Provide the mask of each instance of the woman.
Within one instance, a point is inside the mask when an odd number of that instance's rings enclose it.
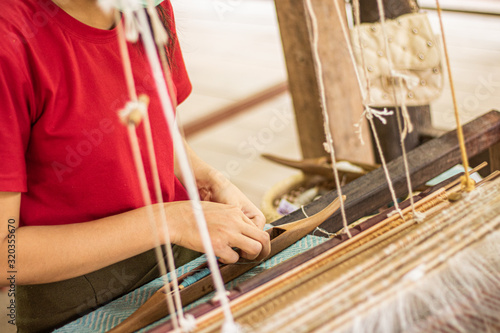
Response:
[[[13,276],[17,287],[17,323],[19,331],[49,331],[157,277],[156,261],[152,251],[154,242],[141,197],[124,126],[120,122],[116,112],[127,103],[126,87],[118,48],[115,13],[102,13],[95,0],[1,0],[0,17],[0,64],[1,68],[0,89],[1,120],[0,125],[0,208],[0,235],[4,257],[1,261],[1,279],[6,285]],[[242,193],[189,150],[197,185],[204,198],[203,207],[215,252],[222,262],[230,263],[238,260],[238,255],[232,248],[241,248],[244,257],[251,259],[269,251],[269,237],[262,229],[265,222],[262,214]],[[150,114],[170,233],[177,265],[182,265],[203,250],[186,192],[177,178],[172,145],[142,46],[138,44],[129,46],[137,92],[150,96]],[[190,93],[191,88],[172,23],[167,25],[173,42],[169,48],[170,62],[178,101],[182,102]],[[164,2],[159,9],[167,21],[173,20],[170,2]]]

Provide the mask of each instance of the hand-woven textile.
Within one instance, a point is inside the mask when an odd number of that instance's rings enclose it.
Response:
[[[116,300],[77,320],[55,331],[61,333],[69,332],[90,333],[97,333],[106,332],[124,320],[136,310],[163,285],[161,279],[157,279]],[[327,238],[308,235],[288,248],[253,269],[230,283],[226,284],[226,289],[230,289],[235,285],[294,256],[320,244],[327,240]],[[203,256],[177,269],[177,277],[197,267],[207,260]],[[210,294],[185,308],[190,309],[199,304],[205,302],[214,295]],[[145,332],[147,328],[140,331],[138,332]]]

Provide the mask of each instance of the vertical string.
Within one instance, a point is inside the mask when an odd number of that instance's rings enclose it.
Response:
[[[392,200],[393,199],[395,211],[404,219],[400,208],[397,199],[390,175],[387,167],[387,163],[384,157],[379,138],[374,123],[373,116],[376,116],[384,122],[382,115],[387,115],[391,113],[376,110],[372,108],[367,104],[366,93],[363,88],[361,77],[357,67],[350,39],[348,33],[347,24],[344,22],[340,8],[337,0],[332,0],[336,9],[337,14],[347,46],[350,57],[353,64],[363,101],[365,108],[363,114],[367,119],[373,132],[373,134],[378,152],[380,157],[382,166]],[[366,81],[368,77],[365,72]]]
[[[177,312],[179,318],[180,324],[184,331],[191,331],[192,322],[192,318],[186,318],[184,314],[178,283],[174,258],[170,241],[170,235],[166,219],[166,214],[165,209],[160,209],[161,219],[165,232],[165,237],[169,240],[166,242],[167,252],[167,261],[171,276],[172,286]],[[156,157],[149,117],[148,115],[144,120],[146,141],[150,159],[151,170],[153,177],[156,198],[158,202],[164,202],[157,165]],[[152,23],[153,31],[160,55],[163,55],[163,66],[168,66],[165,49],[165,45],[168,40],[168,36],[159,20],[153,1],[149,0],[147,10]],[[163,67],[166,79],[170,83],[167,88],[171,98],[172,104],[172,108],[175,109],[177,105],[172,79],[168,67]]]
[[[161,203],[160,212],[160,219],[164,232],[168,267],[170,274],[173,294],[174,296],[177,313],[182,327],[185,320],[182,303],[180,296],[174,256],[173,257],[172,245],[170,241],[170,234],[168,226],[166,212],[163,203],[164,201],[160,183],[159,172],[157,166],[156,156],[153,143],[151,127],[148,114],[144,118],[144,125],[147,148],[150,161],[152,175],[154,184],[155,196],[158,203]],[[167,289],[170,288],[170,283],[168,283],[168,279],[164,276],[165,284],[169,286]],[[175,313],[172,313],[172,317],[175,317]],[[170,290],[166,291],[170,293]]]
[[[337,194],[340,201],[340,206],[344,230],[345,230],[349,238],[353,238],[349,230],[346,217],[341,185],[339,178],[334,147],[330,128],[330,124],[327,106],[325,88],[323,78],[323,73],[322,64],[319,55],[319,41],[318,24],[316,16],[310,0],[305,0],[306,8],[310,18],[310,23],[312,28],[314,63],[315,63],[316,75],[318,82],[324,120],[324,127],[326,139],[326,145],[327,151],[331,156],[333,172],[337,189]]]
[[[148,189],[144,166],[142,160],[136,132],[136,126],[133,124],[128,124],[127,127],[129,140],[133,153],[134,162],[140,185],[142,196],[150,223],[153,233],[157,229],[150,194]],[[164,283],[167,287],[166,299],[167,301],[167,306],[172,315],[172,322],[176,330],[178,329],[179,325],[175,312],[174,303],[170,291],[170,285],[164,281]],[[163,277],[167,274],[166,269],[163,259],[159,237],[154,237],[155,241],[155,252],[159,266],[160,273]]]
[[[459,115],[458,107],[453,79],[451,69],[449,57],[445,35],[443,23],[442,18],[442,13],[440,5],[439,0],[436,0],[436,4],[440,25],[447,68],[448,75],[452,97],[454,108],[454,112],[457,128],[457,132],[458,140],[460,148],[462,161],[464,168],[464,175],[462,179],[462,187],[468,192],[472,191],[475,187],[474,181],[470,177],[469,168],[469,164],[466,150],[464,137]]]
[[[192,205],[193,211],[200,234],[206,255],[208,264],[211,271],[216,291],[216,296],[220,302],[225,316],[224,331],[229,332],[234,332],[238,330],[230,309],[229,302],[217,261],[212,246],[201,204],[197,187],[183,142],[178,129],[175,125],[174,113],[172,107],[162,69],[158,55],[145,12],[141,10],[136,12],[139,20],[142,38],[160,100],[174,144],[174,148],[178,157],[179,164]]]
[[[419,221],[423,218],[422,214],[418,213],[415,209],[414,201],[412,193],[413,191],[411,181],[405,144],[405,140],[406,134],[403,134],[403,131],[401,123],[401,110],[399,106],[396,90],[394,85],[392,85],[393,94],[396,105],[396,119],[398,127],[398,131],[400,136],[400,144],[402,151],[402,155],[409,198],[413,216],[415,220]],[[380,18],[381,28],[383,34],[387,60],[388,62],[389,71],[392,77],[397,77],[393,68],[393,62],[389,44],[389,40],[387,35],[384,6],[382,0],[377,0],[378,9]],[[406,99],[402,97],[401,104],[404,111],[405,124],[405,128],[412,128],[411,122],[407,113],[406,105],[404,105]],[[399,76],[399,87],[404,95],[402,84],[403,77]]]
[[[123,24],[121,17],[118,11],[115,11],[115,20],[117,23],[117,31],[119,47],[125,78],[125,80],[130,99],[133,101],[137,101],[137,95],[135,87],[131,63],[124,31]]]
[[[160,205],[160,220],[163,226],[165,242],[165,247],[167,255],[167,260],[172,277],[173,281],[177,282],[174,261],[168,228],[166,221],[166,214],[159,179],[154,149],[152,142],[151,130],[148,113],[146,111],[143,116],[148,150],[148,154],[150,158],[151,171],[153,175],[154,185],[156,196],[156,200]],[[129,139],[132,148],[133,156],[144,202],[147,207],[148,212],[148,216],[154,230],[158,231],[154,222],[154,215],[152,215],[151,198],[148,187],[137,138],[134,125],[127,124]],[[116,16],[119,47],[129,95],[133,102],[137,102],[138,99],[133,77],[133,73],[122,23],[119,13],[116,10]],[[171,315],[174,328],[178,330],[179,324],[177,314],[182,314],[182,303],[179,310],[179,304],[177,304],[177,311],[175,311],[174,302],[172,298],[170,284],[164,279],[167,272],[164,261],[163,255],[160,249],[161,246],[158,233],[155,235],[156,243],[155,252],[160,271],[160,273],[164,278],[163,282],[167,290],[165,294],[167,306]],[[174,295],[179,294],[174,283]]]

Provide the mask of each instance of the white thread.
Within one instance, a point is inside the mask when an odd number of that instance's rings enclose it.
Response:
[[[418,78],[412,77],[398,72],[394,70],[391,70],[391,74],[393,78],[398,78],[400,97],[401,112],[402,114],[404,126],[403,130],[401,134],[402,140],[406,139],[407,133],[411,133],[413,130],[413,126],[406,104],[406,93],[402,86],[402,82],[405,82],[409,90],[413,90],[414,86],[418,86],[419,82]]]
[[[386,116],[390,116],[394,114],[392,110],[390,111],[386,108],[382,109],[384,110],[379,110],[366,106],[364,113],[365,111],[366,113],[366,117],[373,120],[373,116],[377,117],[384,125],[387,124],[387,120],[383,117]]]
[[[139,111],[142,117],[145,117],[147,114],[147,104],[141,101],[137,100],[135,101],[130,101],[126,103],[125,107],[121,110],[119,112],[119,116],[123,119],[128,119],[131,114],[136,111]]]
[[[412,193],[412,188],[410,175],[407,156],[406,152],[406,148],[404,142],[406,134],[404,136],[402,130],[400,118],[396,115],[397,122],[400,135],[400,143],[402,151],[402,155],[406,178],[410,203],[413,214],[413,216],[417,216],[416,212],[413,198]],[[391,74],[394,75],[393,64],[392,57],[389,48],[388,36],[387,36],[385,24],[385,15],[384,8],[382,0],[377,0],[378,9],[379,13],[381,26],[384,39],[385,48],[387,56],[388,64]],[[403,116],[405,120],[405,127],[411,132],[412,127],[409,115],[405,105],[404,96],[402,102]],[[393,91],[394,99],[397,100],[396,90],[393,84]],[[400,89],[402,90],[402,80],[399,80]],[[396,110],[400,110],[399,109],[396,105]]]
[[[155,4],[153,0],[148,0],[147,6],[147,10],[150,18],[156,44],[159,45],[166,45],[168,41],[169,37],[162,22],[161,21],[156,10]]]
[[[133,102],[141,104],[133,106],[138,108],[144,119],[144,127],[150,163],[150,167],[153,179],[157,203],[164,203],[156,161],[156,156],[152,139],[151,128],[148,115],[146,102],[142,101],[138,101],[134,81],[130,59],[127,47],[120,16],[117,11],[115,14],[118,25],[118,36],[120,49],[125,77],[127,84],[127,89]],[[167,222],[165,209],[164,205],[160,205],[160,220],[163,226],[165,243],[164,245],[167,255],[167,261],[172,279],[172,286],[175,303],[172,299],[170,291],[171,290],[169,282],[166,276],[166,269],[161,252],[156,252],[158,264],[163,276],[163,282],[167,292],[165,294],[167,306],[172,317],[173,328],[177,330],[179,327],[179,322],[183,317],[183,310],[177,282],[177,278]],[[156,235],[157,243],[160,244],[159,235]],[[130,112],[124,115],[128,119]],[[148,193],[146,184],[144,191]],[[150,198],[149,193],[146,198]]]
[[[167,256],[167,261],[171,274],[173,295],[175,302],[176,314],[171,314],[172,318],[178,317],[178,321],[183,332],[189,332],[193,330],[196,323],[185,316],[181,299],[177,278],[175,263],[170,240],[170,234],[167,222],[165,207],[161,204],[160,213],[160,218],[164,231],[165,245]],[[148,122],[145,127],[145,131],[148,142],[148,147],[153,178],[157,202],[162,203],[164,202],[162,190],[161,190],[158,170],[155,166],[157,165],[152,136],[151,129],[148,117],[144,119]],[[156,4],[151,0],[149,0],[148,3],[147,9],[150,19],[157,44],[159,48],[165,45],[168,41],[168,36],[155,8]],[[170,284],[168,284],[168,289],[170,289]]]
[[[214,282],[215,288],[221,297],[221,307],[224,313],[226,322],[230,325],[235,323],[229,305],[229,300],[225,292],[224,284],[221,275],[216,257],[214,253],[200,200],[198,191],[179,129],[175,125],[174,112],[161,66],[146,15],[140,9],[137,13],[139,22],[139,26],[145,49],[151,68],[163,111],[171,134],[182,174],[193,209],[194,216],[199,229],[200,235]]]
[[[148,6],[150,0],[97,0],[98,4],[105,13],[109,13],[112,9],[116,9],[122,11],[123,8],[128,8],[135,11]],[[158,5],[165,0],[156,0],[152,2],[154,7],[158,6]]]
[[[338,2],[339,1],[333,0],[334,5],[336,9],[337,14],[347,46],[348,50],[356,75],[357,80],[365,107],[369,107],[366,102],[366,94],[363,88],[362,81],[356,63],[351,43],[341,12]],[[374,124],[373,117],[367,117],[370,126],[372,130],[374,139],[376,144],[377,150],[379,154],[386,179],[392,199],[396,208],[399,209],[397,200],[385,159],[383,153],[376,129]],[[356,24],[360,25],[359,24],[359,0],[354,0],[354,4],[357,4],[357,11],[355,5],[355,12]],[[375,115],[371,111],[363,115]],[[365,72],[365,76],[367,79],[366,69],[363,65]],[[362,59],[364,59],[363,53],[361,51]],[[362,45],[361,41],[359,45]],[[369,83],[368,88],[369,90]]]
[[[387,217],[391,217],[397,214],[399,214],[403,219],[404,221],[402,209],[398,208],[392,211],[387,214]]]
[[[470,247],[466,252],[472,251],[478,254],[473,256],[467,253],[468,260],[464,262],[463,255],[452,249],[445,255],[453,262],[454,275],[459,283],[450,283],[447,273],[435,266],[426,266],[436,255],[426,251],[428,233],[436,227],[430,226],[415,237],[409,237],[392,244],[397,250],[391,249],[384,253],[372,254],[361,271],[359,265],[346,272],[339,272],[340,276],[309,294],[299,299],[252,328],[257,332],[280,332],[285,326],[287,331],[303,331],[305,326],[313,331],[307,324],[316,324],[318,320],[324,320],[322,326],[313,326],[315,331],[332,332],[343,331],[337,326],[328,326],[329,322],[323,319],[332,311],[349,308],[353,316],[345,320],[346,325],[355,327],[348,332],[411,332],[397,325],[386,327],[383,317],[397,315],[402,322],[409,318],[413,323],[405,327],[418,328],[420,316],[411,316],[412,308],[419,312],[422,308],[409,299],[405,300],[405,311],[402,316],[398,309],[401,304],[396,304],[396,312],[382,305],[396,291],[402,289],[416,296],[427,295],[422,298],[424,308],[434,314],[436,310],[433,305],[444,302],[449,303],[452,309],[461,303],[449,297],[455,297],[455,293],[460,294],[465,304],[470,304],[471,298],[475,298],[474,290],[488,290],[491,286],[495,292],[491,295],[496,295],[500,285],[498,275],[492,267],[500,268],[498,257],[500,247],[498,226],[500,222],[498,211],[499,204],[484,204],[479,200],[480,208],[466,207],[458,207],[459,211],[448,219],[435,224],[439,229],[454,228],[451,232],[468,229],[464,236],[475,238],[476,232],[471,232],[469,215],[475,211],[482,211],[476,215],[487,223],[489,218],[497,220],[496,224],[489,223],[485,229],[497,230],[496,235],[489,235],[482,245],[483,249],[477,253],[477,247]],[[394,278],[394,262],[400,259],[403,254],[406,258],[406,263],[418,260],[423,263],[422,270],[427,271],[426,267],[434,269],[441,282],[437,284],[435,279],[430,274],[418,279],[418,274],[404,278],[405,270],[399,271],[401,278]],[[479,302],[475,305],[480,306],[482,311],[472,312],[478,314],[481,319],[487,314],[494,314],[490,318],[496,324],[499,300],[496,304]],[[370,290],[361,297],[346,292],[345,286],[355,292],[366,288],[370,289],[376,279],[383,285],[387,285],[391,290],[386,289],[373,295]],[[370,308],[376,309],[372,317],[374,326],[365,326]],[[408,288],[408,283],[415,283],[425,283],[417,288]],[[442,210],[434,221],[437,222],[446,215]],[[444,241],[436,238],[431,241],[437,246]],[[357,318],[363,318],[363,328],[358,327]],[[361,302],[356,307],[348,305],[353,302]],[[374,307],[362,308],[368,302]],[[461,281],[468,281],[466,289]],[[335,320],[334,314],[329,316],[330,320]],[[488,211],[488,216],[478,216]],[[374,280],[370,282],[366,281],[367,277]],[[434,291],[428,294],[428,288]],[[389,282],[394,279],[396,284]],[[422,259],[422,253],[427,256]],[[344,313],[338,312],[342,317]],[[478,226],[483,225],[479,221]],[[413,264],[413,268],[419,267]]]
[[[305,3],[311,21],[310,23],[313,33],[313,45],[314,61],[321,99],[322,111],[324,119],[324,127],[326,138],[326,145],[330,154],[332,162],[332,167],[336,185],[338,197],[340,201],[340,206],[343,224],[350,239],[352,236],[348,228],[347,220],[345,212],[344,201],[336,163],[335,151],[334,148],[330,128],[329,116],[327,111],[327,107],[325,89],[323,78],[323,73],[321,61],[319,55],[319,36],[317,19],[311,4],[311,0],[307,0]]]
[[[222,326],[221,333],[238,333],[242,332],[242,330],[240,326],[237,323],[233,322],[224,322]]]
[[[302,205],[301,208],[301,210],[306,218],[309,218],[308,214],[305,212],[304,205]]]
[[[140,149],[135,125],[128,123],[127,128],[128,136],[131,148],[137,175],[139,181],[142,198],[146,209],[148,219],[152,230],[156,230],[155,220],[151,198],[148,188],[144,166],[144,164],[141,158]],[[155,245],[154,249],[158,264],[160,273],[163,277],[167,273],[165,265],[163,261],[163,257],[161,249],[161,245],[159,237],[154,237]],[[173,302],[170,293],[169,285],[167,283],[167,293],[165,294],[167,306],[170,311],[175,311]],[[172,317],[173,326],[177,329],[178,323],[176,316],[174,314]]]
[[[391,71],[390,69],[391,76],[395,78],[399,78],[403,80],[406,84],[407,88],[410,90],[412,90],[419,86],[420,80],[419,82],[419,78],[405,74],[406,73],[399,72],[393,69]]]
[[[190,314],[188,314],[179,318],[180,325],[184,333],[185,332],[193,332],[195,329],[197,325],[196,324],[196,320],[194,316]]]
[[[390,111],[385,108],[383,110],[379,110],[372,108],[369,106],[365,105],[365,108],[358,122],[354,126],[358,129],[354,132],[358,134],[361,144],[364,145],[364,141],[362,135],[362,128],[363,120],[365,117],[370,120],[373,119],[374,116],[381,121],[384,125],[387,124],[387,119],[386,121],[385,116],[389,116],[393,115],[393,111]]]
[[[97,2],[99,6],[105,13],[109,13],[115,8],[115,4],[116,0],[98,0]]]
[[[166,244],[168,246],[167,253],[170,271],[174,274],[173,278],[174,292],[179,318],[183,330],[186,331],[192,330],[189,324],[189,321],[184,318],[182,310],[182,304],[180,300],[177,283],[175,275],[175,266],[173,262],[173,257],[169,241],[168,227],[166,226],[165,211],[161,209],[161,219],[164,225]],[[137,100],[128,104],[123,112],[123,116],[129,116],[133,110],[139,110],[144,117],[144,114],[147,121],[147,106],[143,103],[139,103]],[[131,8],[127,7],[123,9],[129,13],[127,16],[133,18],[134,24],[130,25],[139,27],[139,23],[136,18]],[[133,82],[128,85],[131,96],[137,98]],[[177,328],[177,320],[173,308],[169,310],[172,312],[172,320],[175,328]],[[157,17],[158,19],[156,11],[150,11],[149,14],[155,14],[151,17]],[[126,58],[128,55],[126,49],[121,52],[126,53],[121,56]],[[156,199],[159,202],[164,202],[160,192],[160,197]],[[171,299],[167,296],[167,302],[170,308]],[[167,274],[165,268],[162,269],[163,274]],[[170,285],[166,284],[167,290],[170,290]],[[131,76],[127,80],[134,80]],[[152,162],[149,164],[153,165],[156,163]],[[170,296],[170,292],[165,293]],[[127,73],[127,68],[125,68],[125,72]],[[125,63],[124,67],[128,67]],[[153,156],[154,154],[154,148],[153,150]]]
[[[124,27],[125,32],[125,36],[128,41],[132,43],[136,43],[138,41],[139,35],[139,31],[138,22],[134,14],[130,9],[124,8],[123,10],[124,22],[125,26]]]
[[[336,236],[336,233],[331,233],[322,228],[318,227],[316,227],[315,232],[318,231],[326,235],[330,238],[331,238]]]
[[[216,302],[218,301],[220,302],[222,298],[226,297],[230,295],[230,292],[226,290],[224,290],[223,294],[222,292],[222,297],[221,298],[221,293],[217,292],[215,294],[212,299],[212,302]]]
[[[416,222],[419,223],[423,222],[425,220],[426,214],[422,212],[415,211],[413,217]]]

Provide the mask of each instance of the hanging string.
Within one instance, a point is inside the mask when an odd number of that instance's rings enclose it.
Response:
[[[138,18],[142,39],[152,72],[161,103],[173,141],[182,174],[193,209],[193,213],[196,221],[212,275],[216,292],[216,296],[220,300],[221,306],[225,316],[225,321],[223,327],[224,332],[238,332],[238,327],[235,322],[230,309],[229,302],[219,268],[210,239],[196,184],[184,145],[178,129],[175,125],[174,113],[171,102],[166,83],[163,76],[163,72],[154,41],[149,26],[147,17],[144,11],[140,10],[136,13]]]
[[[138,41],[139,35],[137,25],[137,21],[131,8],[127,6],[123,6],[124,26],[124,32],[126,39],[132,43],[136,43]]]
[[[385,47],[389,70],[393,79],[397,78],[402,96],[401,100],[399,105],[395,87],[396,86],[392,85],[393,95],[396,102],[396,117],[400,139],[400,144],[402,151],[402,155],[409,198],[412,211],[413,217],[417,222],[421,222],[423,218],[422,214],[416,211],[413,196],[413,191],[408,163],[407,152],[406,154],[405,140],[407,131],[411,132],[413,128],[405,103],[406,99],[405,93],[403,89],[402,84],[404,77],[403,75],[398,75],[393,68],[393,61],[389,46],[389,40],[387,35],[384,6],[382,0],[377,0],[378,9],[380,18],[381,28],[383,34]],[[405,130],[403,131],[401,123],[399,106],[402,105],[403,113],[403,118],[405,122]]]
[[[366,106],[365,105],[365,109],[362,114],[359,121],[355,126],[359,129],[355,132],[358,133],[360,141],[364,146],[364,141],[362,135],[362,130],[361,130],[364,118],[369,118],[373,119],[373,117],[376,117],[381,123],[385,125],[387,124],[387,119],[384,117],[393,115],[395,113],[391,110],[390,112],[386,107],[382,110],[373,109]]]
[[[337,169],[335,152],[330,128],[330,124],[327,106],[325,88],[323,78],[323,73],[322,64],[319,55],[319,36],[317,19],[310,0],[306,0],[306,8],[310,18],[310,24],[312,28],[314,61],[321,99],[323,118],[324,116],[324,127],[326,139],[325,147],[327,152],[330,154],[332,162],[332,167],[337,189],[337,194],[340,201],[340,207],[344,229],[349,237],[350,239],[352,236],[349,230],[345,212],[344,202],[341,185]]]
[[[172,281],[172,287],[178,316],[181,326],[184,331],[191,331],[193,318],[185,316],[180,295],[176,272],[175,262],[170,241],[170,234],[168,228],[165,209],[162,204],[161,215],[161,219],[165,233],[167,252],[167,260]],[[160,182],[159,174],[157,166],[156,155],[154,149],[151,127],[149,123],[149,116],[145,120],[145,131],[148,151],[152,168],[152,172],[155,191],[157,202],[164,202]],[[148,3],[147,9],[155,38],[158,49],[166,58],[165,50],[165,46],[168,41],[168,36],[158,15],[153,1],[151,0]],[[174,92],[173,86],[167,86],[171,99]],[[175,109],[177,103],[172,100],[172,108]],[[166,70],[170,74],[169,69],[164,67],[164,73]]]
[[[360,74],[356,65],[356,61],[349,36],[347,26],[343,19],[341,11],[337,0],[333,0],[337,14],[347,46],[351,61],[354,66],[354,69],[362,97],[365,108],[363,114],[367,119],[370,125],[378,152],[380,157],[383,170],[394,205],[395,211],[404,219],[403,215],[399,206],[397,198],[395,193],[382,149],[373,118],[375,116],[379,118],[389,113],[386,109],[385,112],[376,110],[370,107],[367,103],[367,95],[364,89]],[[366,68],[364,65],[365,76],[367,79]],[[358,4],[358,14],[359,12],[359,2]],[[358,0],[354,0],[355,3]],[[369,84],[367,86],[369,90]]]
[[[155,242],[156,240],[155,252],[161,276],[166,276],[167,271],[161,249],[161,245],[154,218],[150,193],[148,187],[136,132],[135,128],[143,118],[148,148],[148,154],[150,158],[150,165],[153,176],[157,203],[163,203],[154,149],[152,144],[151,131],[147,109],[148,100],[138,100],[137,93],[134,82],[132,69],[125,36],[121,19],[118,11],[116,11],[116,17],[119,46],[128,93],[132,101],[128,105],[120,116],[124,119],[127,125],[129,139],[132,149],[133,157],[137,172],[144,203],[146,206],[149,221],[156,233]],[[175,266],[166,219],[166,215],[164,205],[160,204],[160,219],[164,230],[165,246],[169,268],[176,280]],[[172,322],[175,329],[178,329],[179,323],[176,314],[182,313],[182,303],[179,312],[179,306],[175,309],[173,300],[171,294],[170,284],[164,280],[164,284],[167,290],[165,294],[167,306],[172,316]],[[130,112],[140,112],[140,119],[130,120]],[[174,295],[179,293],[174,284]]]
[[[466,150],[464,137],[459,114],[455,91],[454,82],[452,75],[449,56],[446,41],[443,23],[442,18],[442,13],[440,5],[439,0],[436,0],[436,4],[440,25],[446,62],[448,75],[452,97],[454,108],[454,112],[457,128],[457,132],[458,140],[460,148],[462,161],[464,168],[464,175],[462,178],[462,186],[467,192],[471,192],[475,187],[474,181],[470,177],[469,168],[469,164]]]

